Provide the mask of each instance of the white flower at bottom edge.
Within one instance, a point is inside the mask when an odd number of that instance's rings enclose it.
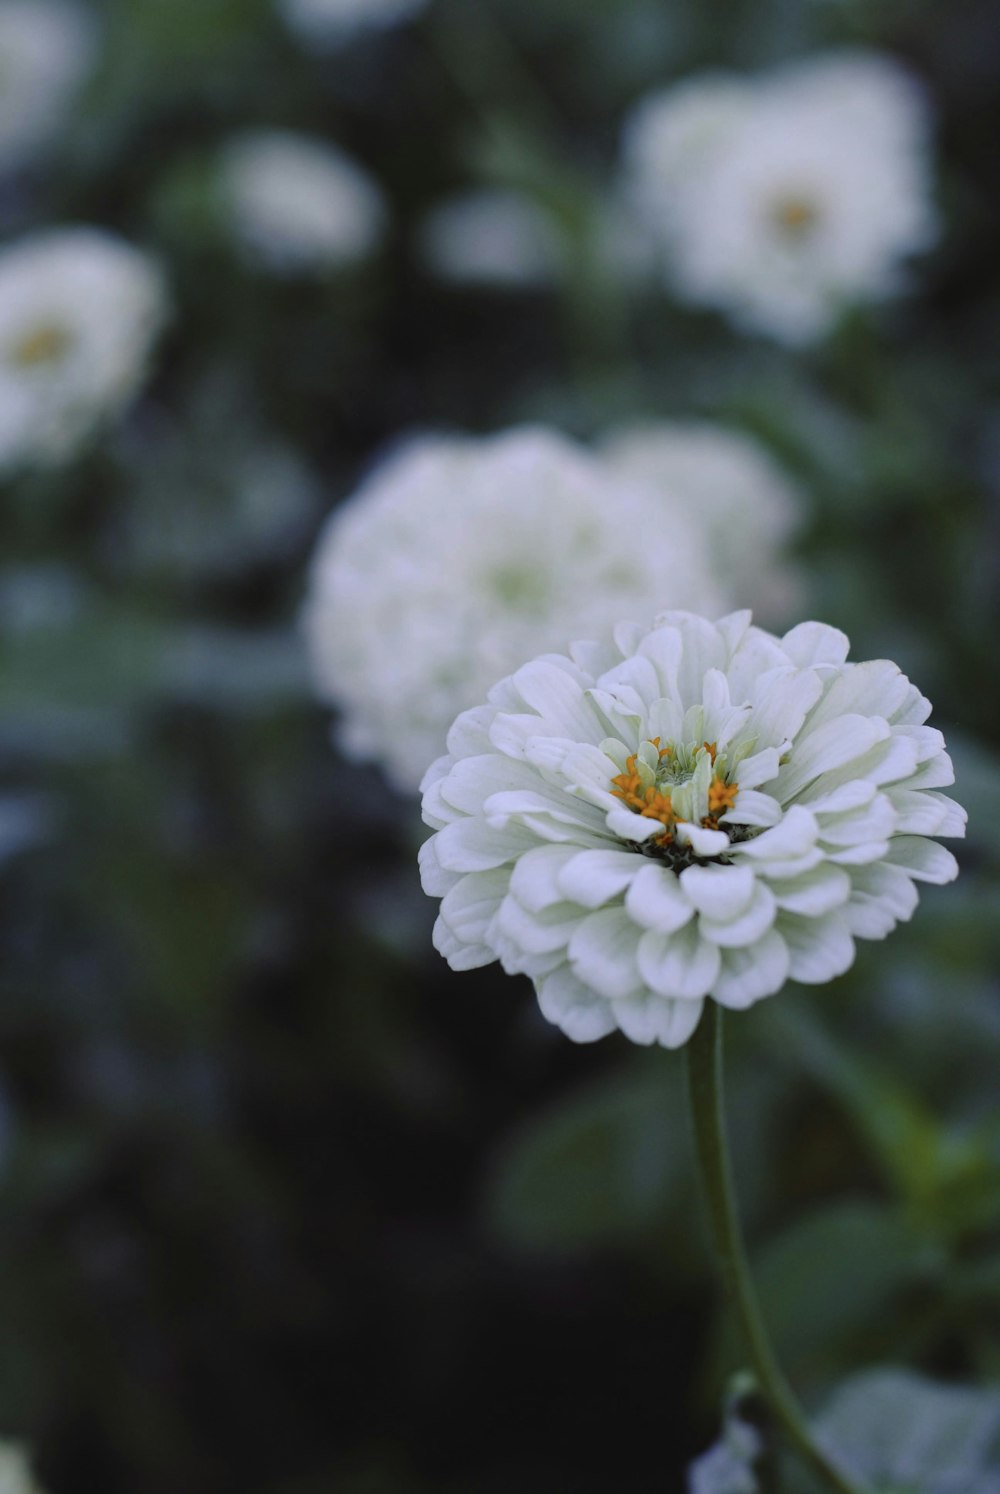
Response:
[[[448,752],[424,777],[423,818],[436,830],[420,851],[424,891],[443,899],[433,942],[455,970],[499,960],[506,971],[532,977],[544,1016],[577,1042],[593,1041],[618,1028],[634,1042],[679,1047],[694,1032],[706,997],[737,1010],[778,991],[788,979],[811,984],[832,980],[853,964],[855,939],[881,939],[915,911],[918,882],[946,883],[958,873],[953,855],[928,837],[964,835],[966,812],[937,790],[954,781],[941,732],[925,725],[931,705],[888,660],[847,663],[848,639],[833,627],[806,621],[780,638],[751,625],[748,611],[711,622],[690,613],[665,612],[650,627],[619,624],[612,643],[580,643],[528,663],[491,690],[487,704],[460,715],[448,736]]]
[[[42,1494],[41,1488],[36,1482],[31,1472],[30,1459],[26,1452],[18,1443],[7,1441],[0,1441],[0,1494]]]

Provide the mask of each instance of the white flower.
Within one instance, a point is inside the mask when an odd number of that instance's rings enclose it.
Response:
[[[847,663],[848,639],[834,628],[807,621],[779,638],[751,625],[746,611],[712,623],[690,613],[665,612],[651,628],[621,623],[611,644],[581,643],[523,666],[453,724],[445,756],[430,769],[424,782],[424,818],[436,831],[421,849],[423,887],[442,901],[434,944],[456,970],[499,960],[506,971],[532,977],[544,1016],[576,1041],[592,1041],[618,1028],[635,1042],[679,1046],[692,1034],[707,998],[741,1009],[779,990],[786,980],[825,983],[852,965],[855,939],[881,939],[915,911],[918,881],[945,883],[957,874],[954,857],[927,836],[964,834],[965,812],[936,790],[954,781],[941,733],[925,725],[931,706],[890,661]]]
[[[521,661],[581,633],[604,631],[631,608],[652,616],[665,597],[685,605],[717,594],[695,522],[680,509],[666,516],[657,491],[628,482],[585,451],[554,434],[528,428],[487,439],[437,437],[418,440],[382,465],[347,503],[334,512],[318,544],[304,620],[318,691],[344,711],[340,742],[351,755],[380,759],[400,788],[413,790],[442,749],[450,722]]]
[[[307,39],[317,45],[333,47],[339,46],[365,30],[391,26],[403,21],[424,7],[426,0],[281,0],[281,7],[289,24]]]
[[[93,64],[96,36],[91,17],[76,5],[57,0],[2,0],[0,7],[0,170],[8,171],[19,166],[47,144],[64,121],[70,105]]]
[[[823,336],[846,305],[889,297],[904,287],[904,259],[933,242],[936,226],[930,186],[929,108],[920,84],[891,59],[873,54],[845,53],[796,63],[754,80],[713,74],[665,90],[640,102],[625,129],[625,171],[637,204],[664,247],[666,275],[679,296],[695,304],[720,308],[740,325],[794,345]]]
[[[298,275],[339,268],[366,258],[378,244],[384,225],[384,203],[378,187],[362,168],[331,144],[282,131],[262,131],[245,133],[231,140],[221,153],[219,171],[220,190],[235,234],[250,260],[278,275]]]
[[[159,267],[148,255],[102,230],[81,227],[50,230],[30,236],[0,251],[0,470],[24,463],[49,464],[68,458],[95,426],[117,414],[132,396],[145,375],[153,342],[167,314],[167,295]]]
[[[804,512],[803,497],[762,446],[747,434],[702,422],[651,421],[616,428],[601,445],[602,456],[626,476],[659,487],[666,505],[681,506],[697,514],[709,546],[713,569],[736,604],[749,606],[766,623],[791,617],[803,592],[802,578],[782,552],[801,523]]]
[[[432,210],[421,226],[421,253],[428,266],[442,278],[459,283],[488,284],[521,288],[546,287],[559,278],[564,252],[563,238],[551,216],[524,194],[502,189],[482,189],[466,192],[442,202]]]
[[[41,1489],[33,1477],[28,1456],[18,1444],[4,1441],[0,1443],[0,1494],[41,1494]]]

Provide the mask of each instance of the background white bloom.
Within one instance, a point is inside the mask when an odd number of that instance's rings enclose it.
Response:
[[[367,173],[334,145],[283,131],[246,132],[230,141],[222,151],[219,166],[220,190],[234,233],[249,258],[273,274],[292,275],[335,269],[359,261],[372,252],[381,237],[385,213],[381,191]]]
[[[423,260],[439,277],[456,282],[532,288],[551,284],[560,274],[565,247],[554,220],[537,204],[519,192],[497,189],[480,189],[454,196],[436,206],[421,225],[420,246]]]
[[[42,1494],[41,1488],[36,1482],[32,1474],[30,1460],[23,1448],[13,1442],[0,1442],[0,1494]]]
[[[96,36],[92,17],[77,5],[56,0],[2,0],[0,7],[0,172],[16,168],[47,144],[63,122],[73,99],[88,75],[94,60]]]
[[[289,24],[309,40],[321,46],[339,46],[364,30],[390,26],[403,21],[423,8],[427,0],[281,0],[281,8]]]
[[[427,772],[423,816],[435,831],[420,853],[424,890],[443,899],[434,944],[456,970],[500,960],[506,971],[532,977],[544,1016],[577,1041],[592,1041],[618,1028],[635,1042],[679,1046],[693,1033],[706,998],[742,1009],[793,981],[820,984],[841,974],[853,963],[855,938],[881,939],[915,911],[918,881],[945,883],[958,873],[953,856],[927,836],[964,834],[965,811],[937,790],[954,781],[941,733],[925,725],[931,705],[888,660],[848,664],[848,639],[834,628],[807,621],[779,638],[751,625],[748,611],[711,623],[693,614],[666,612],[653,627],[619,624],[612,644],[581,643],[523,666],[489,693],[489,703],[459,716],[448,737],[448,753]]]
[[[54,463],[69,456],[94,426],[119,412],[143,380],[154,340],[167,313],[167,295],[160,268],[148,255],[112,235],[97,229],[79,227],[53,230],[30,236],[0,251],[0,469],[24,463]]]
[[[762,445],[746,434],[706,422],[647,421],[615,428],[601,445],[602,456],[625,475],[659,487],[666,505],[681,506],[698,515],[709,547],[713,569],[736,604],[748,606],[767,624],[786,619],[796,610],[804,588],[800,574],[783,552],[804,518],[804,498]]]
[[[629,482],[573,443],[543,430],[520,430],[490,439],[437,437],[418,440],[381,466],[349,501],[334,512],[318,544],[304,618],[317,689],[345,712],[340,741],[350,754],[381,759],[400,788],[415,789],[429,763],[442,752],[450,722],[521,661],[579,634],[603,631],[626,611],[652,616],[664,599],[715,606],[719,595],[695,522],[681,508],[666,515],[657,490]]]
[[[663,244],[666,276],[682,299],[723,310],[738,324],[795,345],[824,335],[845,305],[887,297],[903,288],[905,259],[933,242],[937,225],[931,196],[929,107],[919,83],[891,59],[873,54],[844,53],[793,64],[756,79],[727,78],[719,73],[691,80],[642,101],[626,124],[625,169],[635,200]]]

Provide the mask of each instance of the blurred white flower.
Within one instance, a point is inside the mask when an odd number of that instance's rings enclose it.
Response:
[[[280,0],[281,8],[289,24],[309,41],[324,47],[337,47],[365,30],[391,26],[406,19],[424,7],[426,0]]]
[[[705,422],[651,421],[618,427],[602,442],[601,453],[623,475],[659,488],[667,513],[678,507],[697,515],[709,548],[714,573],[735,603],[749,607],[767,624],[785,620],[797,610],[804,589],[802,575],[783,552],[804,518],[804,499],[766,450],[749,435]]]
[[[384,223],[384,202],[377,186],[364,170],[333,145],[289,132],[271,130],[245,133],[232,139],[222,150],[219,165],[220,190],[234,234],[250,260],[272,273],[290,276],[320,272],[349,265],[368,256],[379,242]]]
[[[146,373],[152,346],[167,314],[167,293],[159,266],[149,256],[108,232],[76,226],[37,233],[0,250],[0,468],[59,462],[70,456],[94,427],[117,414],[134,394]]]
[[[420,227],[420,248],[425,264],[439,276],[452,282],[529,288],[546,287],[559,278],[564,254],[563,238],[550,214],[523,194],[503,189],[478,189],[450,198],[433,208]]]
[[[0,1442],[0,1494],[42,1494],[41,1489],[33,1477],[29,1459],[23,1448],[13,1442]]]
[[[317,547],[304,619],[317,691],[344,712],[339,741],[352,756],[379,759],[400,789],[415,790],[427,766],[440,754],[454,715],[483,697],[489,687],[527,657],[610,627],[621,614],[651,617],[665,600],[726,605],[708,565],[696,519],[679,507],[667,515],[657,489],[629,482],[575,444],[544,430],[524,429],[487,439],[434,437],[417,440],[381,466],[330,519]]]
[[[73,100],[92,67],[95,55],[96,33],[92,18],[76,5],[58,0],[0,0],[0,171],[8,171],[21,165],[49,142],[64,121]]]
[[[532,977],[544,1016],[576,1041],[594,1041],[617,1028],[636,1043],[677,1047],[691,1037],[707,997],[737,1010],[778,991],[788,979],[810,984],[830,981],[852,965],[856,939],[881,939],[916,909],[918,882],[945,883],[958,873],[953,855],[927,836],[963,836],[966,813],[937,789],[954,781],[941,733],[924,725],[931,706],[890,661],[848,664],[848,638],[833,628],[807,621],[779,638],[751,625],[748,611],[712,623],[690,613],[666,612],[651,627],[620,623],[610,643],[584,643],[524,665],[490,692],[488,702],[459,716],[448,735],[448,754],[432,766],[424,782],[424,819],[435,831],[420,852],[424,890],[442,900],[434,943],[454,969],[468,969],[499,959],[505,971]]]
[[[738,325],[795,345],[824,336],[845,306],[888,297],[905,287],[905,258],[933,243],[937,222],[931,196],[930,111],[921,85],[893,60],[873,54],[845,53],[799,62],[753,80],[710,73],[642,100],[627,123],[624,142],[625,172],[635,202],[662,243],[666,276],[679,296],[695,304],[720,308]]]

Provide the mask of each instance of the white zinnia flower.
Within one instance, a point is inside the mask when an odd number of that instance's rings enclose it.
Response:
[[[560,276],[564,254],[563,238],[551,215],[524,194],[504,189],[477,189],[448,199],[434,207],[421,225],[420,246],[425,263],[441,278],[460,283],[536,288],[548,286]]]
[[[0,469],[27,463],[53,463],[68,458],[94,426],[118,413],[135,392],[146,371],[153,343],[167,313],[167,296],[160,268],[148,255],[103,230],[82,227],[49,230],[31,236],[0,250]]]
[[[714,572],[737,603],[749,607],[767,623],[790,617],[803,589],[800,574],[782,553],[804,517],[804,499],[763,446],[748,435],[705,422],[648,421],[615,428],[601,445],[602,456],[626,476],[659,487],[665,503],[697,513],[708,543]]]
[[[0,171],[16,168],[48,143],[63,121],[74,98],[93,64],[96,33],[90,16],[76,5],[57,0],[2,0],[0,7]]]
[[[424,819],[436,830],[420,853],[424,888],[442,900],[434,944],[456,970],[500,960],[506,971],[532,977],[544,1016],[576,1041],[592,1041],[618,1028],[634,1041],[676,1047],[689,1039],[707,998],[740,1009],[779,990],[786,980],[823,983],[848,970],[857,938],[881,939],[917,906],[916,882],[946,883],[958,872],[953,856],[927,836],[964,834],[965,811],[936,791],[954,780],[941,733],[924,725],[931,706],[890,661],[847,663],[848,639],[834,628],[807,621],[779,638],[751,625],[747,611],[712,623],[690,613],[665,612],[650,627],[621,623],[611,643],[582,643],[522,666],[451,727],[447,755],[430,768],[424,783]]]
[[[351,39],[362,31],[395,25],[422,9],[427,0],[281,0],[281,7],[289,24],[306,38],[317,45],[335,47]]]
[[[740,325],[795,345],[823,336],[846,305],[888,297],[903,287],[905,257],[930,246],[937,229],[930,188],[929,107],[920,85],[893,60],[873,54],[846,53],[795,63],[756,79],[711,74],[664,90],[639,103],[625,129],[625,169],[637,204],[664,247],[666,275],[679,295],[692,303],[720,308]]]
[[[667,515],[656,490],[628,482],[585,451],[552,433],[527,428],[489,439],[434,437],[417,440],[378,468],[352,499],[334,512],[318,544],[304,620],[318,691],[344,711],[340,742],[351,755],[381,759],[399,788],[414,790],[429,764],[441,753],[450,722],[521,661],[576,634],[603,631],[633,605],[652,614],[665,592],[682,605],[716,592],[695,522],[680,509]]]
[[[235,234],[250,259],[273,274],[293,275],[339,268],[364,259],[376,246],[384,226],[384,204],[380,190],[364,170],[332,144],[283,131],[271,130],[245,133],[231,140],[221,153],[219,173],[220,189]]]

